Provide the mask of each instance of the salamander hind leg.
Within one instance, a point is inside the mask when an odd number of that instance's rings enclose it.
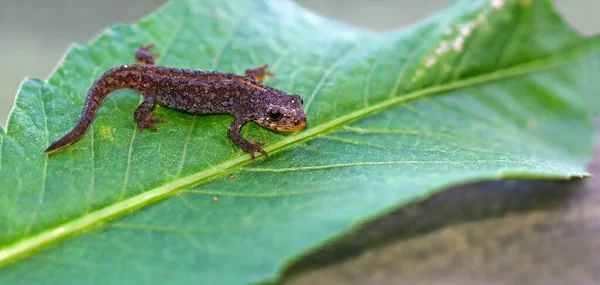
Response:
[[[271,72],[267,70],[267,69],[269,65],[265,63],[265,65],[259,67],[255,67],[246,69],[245,74],[246,77],[249,77],[262,82],[266,76],[273,76],[275,75]]]
[[[140,129],[141,132],[143,132],[144,128],[150,128],[155,132],[158,130],[154,123],[164,122],[164,118],[153,118],[151,117],[154,113],[152,109],[155,103],[155,98],[149,96],[144,98],[144,101],[139,105],[134,114],[134,119]]]
[[[147,44],[149,45],[140,44],[140,46],[136,49],[135,54],[136,59],[139,65],[140,64],[148,64],[152,65],[155,64],[155,59],[158,58],[159,54],[157,53],[150,53],[150,51],[154,46],[154,44]]]

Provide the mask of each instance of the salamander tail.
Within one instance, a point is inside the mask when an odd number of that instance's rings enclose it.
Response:
[[[44,152],[47,153],[52,153],[68,146],[74,143],[82,137],[91,125],[94,119],[97,110],[102,102],[108,94],[115,90],[122,88],[131,87],[129,86],[116,84],[112,81],[105,79],[117,76],[119,72],[124,72],[127,68],[127,66],[118,66],[107,71],[96,80],[88,92],[81,115],[77,123],[69,132],[59,139],[53,142]]]
[[[43,151],[46,153],[51,153],[59,150],[75,142],[75,140],[69,139],[65,136],[58,140],[53,142],[46,150]]]
[[[68,146],[72,144],[81,138],[89,127],[92,121],[86,117],[86,119],[82,114],[82,117],[73,129],[59,139],[51,143],[51,145],[43,152],[47,153],[51,153],[59,150]]]
[[[94,87],[92,88],[85,103],[82,114],[76,124],[69,132],[59,139],[53,142],[44,152],[47,153],[51,153],[66,147],[74,143],[82,137],[92,124],[94,118],[99,105],[102,100],[105,96],[104,94],[99,94],[102,96],[96,96]]]

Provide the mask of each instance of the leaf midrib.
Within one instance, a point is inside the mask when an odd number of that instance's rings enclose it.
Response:
[[[199,183],[221,174],[237,166],[250,162],[250,156],[245,155],[226,161],[212,168],[184,177],[174,180],[159,187],[149,190],[116,203],[89,213],[72,221],[56,226],[30,237],[20,240],[0,249],[0,266],[18,258],[26,255],[43,246],[57,241],[80,231],[87,229],[96,224],[105,221],[169,196],[182,189]],[[395,105],[403,103],[426,96],[470,86],[503,79],[523,74],[546,70],[566,65],[578,55],[584,52],[591,46],[596,47],[600,41],[600,37],[595,37],[581,45],[548,57],[478,76],[427,88],[398,97],[385,100],[379,103],[350,113],[302,132],[289,136],[280,141],[265,147],[264,150],[270,153],[275,152],[297,142],[304,141],[349,122]]]

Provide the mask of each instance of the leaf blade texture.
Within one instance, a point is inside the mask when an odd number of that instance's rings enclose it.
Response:
[[[553,10],[548,1],[461,1],[408,29],[376,34],[317,16],[287,1],[246,1],[196,0],[171,2],[138,23],[113,26],[92,43],[74,45],[47,81],[28,79],[21,86],[5,132],[0,132],[0,185],[5,185],[0,200],[0,283],[60,283],[92,280],[101,283],[161,284],[169,281],[178,283],[237,284],[274,281],[289,262],[366,221],[399,206],[423,198],[452,185],[487,179],[514,178],[567,178],[588,176],[584,169],[593,147],[594,129],[592,119],[598,112],[597,84],[600,43],[598,37],[584,38],[572,30]],[[43,156],[42,149],[72,127],[78,116],[86,93],[93,80],[110,67],[133,62],[133,51],[140,42],[154,42],[161,56],[157,64],[187,68],[212,69],[242,73],[246,67],[269,63],[277,75],[266,84],[303,96],[309,125],[305,130],[292,134],[274,133],[252,125],[244,127],[244,136],[267,141],[268,158],[253,162],[225,137],[230,116],[194,116],[159,107],[156,112],[167,120],[156,134],[138,132],[131,116],[141,98],[131,90],[118,91],[105,100],[90,131],[80,142],[54,155]]]

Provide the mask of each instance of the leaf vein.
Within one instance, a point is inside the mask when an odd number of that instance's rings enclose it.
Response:
[[[186,158],[187,153],[187,149],[189,142],[195,123],[195,118],[198,116],[192,116],[192,118],[190,126],[187,134],[185,140],[184,144],[180,161],[177,172],[176,177],[180,177],[181,173],[182,173]]]
[[[315,97],[331,74],[342,64],[347,60],[347,59],[354,51],[358,45],[355,43],[353,47],[348,51],[337,59],[326,71],[323,75],[311,94],[308,99],[304,107],[305,113],[308,113],[311,105]]]
[[[337,184],[331,187],[322,187],[310,189],[299,191],[288,191],[280,193],[266,193],[262,192],[258,193],[231,192],[218,191],[210,190],[200,190],[190,189],[181,191],[182,194],[188,193],[192,194],[201,195],[222,196],[231,197],[239,197],[262,198],[272,198],[292,196],[305,195],[326,192],[330,191],[346,189],[350,187],[354,187],[359,186],[355,183],[351,184]]]
[[[391,98],[396,97],[399,89],[402,78],[404,78],[406,72],[408,68],[410,62],[412,62],[422,49],[423,45],[428,42],[429,37],[423,37],[423,40],[419,43],[417,45],[414,49],[408,56],[402,66],[395,80],[393,88],[392,88],[388,97]]]
[[[211,168],[175,180],[117,202],[98,209],[88,214],[71,220],[36,234],[0,248],[0,265],[13,260],[43,246],[88,228],[100,222],[119,216],[163,198],[170,196],[180,190],[221,174],[228,170],[250,161],[248,156],[240,156],[225,161]],[[555,55],[532,61],[519,65],[449,83],[445,85],[434,86],[415,91],[400,97],[391,98],[366,108],[359,109],[349,113],[285,138],[264,148],[266,152],[270,152],[281,149],[299,141],[308,140],[324,132],[337,128],[343,124],[387,108],[426,96],[516,76],[522,74],[542,71],[561,66],[571,62],[580,53],[587,50],[590,46],[584,46],[561,52]],[[54,232],[58,227],[65,229],[59,233]]]
[[[126,163],[126,167],[124,176],[124,180],[122,186],[121,192],[118,200],[123,200],[125,195],[126,189],[128,184],[130,168],[132,156],[134,139],[135,139],[137,131],[136,125],[134,123],[134,127],[132,133],[131,139],[129,144],[127,160]]]
[[[284,58],[293,50],[291,47],[288,47],[287,49],[280,53],[280,54],[273,64],[270,67],[271,72],[276,73],[277,70],[283,59]],[[265,84],[269,81],[270,77],[266,77],[263,81],[264,85]]]
[[[91,127],[90,130],[91,143],[90,147],[91,167],[90,188],[89,186],[87,197],[87,205],[86,214],[87,212],[88,214],[91,209],[91,204],[93,197],[93,196],[95,189],[95,171],[96,173],[95,164],[95,151],[94,147],[95,141],[95,136],[94,127]],[[92,70],[92,74],[96,74],[98,72],[99,68],[98,66],[95,66],[93,72]]]
[[[25,231],[26,234],[29,234],[34,223],[37,218],[40,208],[44,200],[46,189],[47,179],[47,175],[48,155],[44,153],[44,163],[42,172],[41,187],[40,192],[38,196],[38,201]],[[45,145],[49,145],[49,134],[47,124],[47,117],[45,105],[42,94],[42,86],[40,83],[39,87],[38,92],[41,105],[45,134]]]
[[[357,162],[334,164],[314,166],[309,166],[286,168],[239,168],[243,171],[254,172],[283,172],[300,171],[319,170],[336,168],[351,167],[365,166],[378,165],[398,165],[421,164],[457,164],[480,163],[486,163],[505,162],[508,160],[501,159],[499,160],[462,160],[458,161],[448,160],[435,161],[433,160],[429,161],[425,160],[419,161],[420,160],[404,161],[387,161],[361,162]]]
[[[125,196],[126,189],[128,184],[130,168],[131,168],[131,160],[132,156],[134,139],[135,139],[137,131],[136,130],[136,125],[134,122],[134,126],[130,143],[128,151],[128,155],[127,159],[126,164],[125,176],[121,191],[118,200],[123,200]],[[188,13],[185,14],[185,20],[180,22],[180,23],[172,37],[165,46],[166,46],[163,54],[166,55],[173,45],[175,41],[183,29],[189,17],[189,10],[186,10]],[[158,59],[156,63],[158,65],[164,58],[164,56]],[[143,95],[139,102],[141,103],[143,100]]]
[[[370,95],[370,86],[372,78],[372,76],[374,72],[377,68],[379,66],[379,62],[375,62],[370,69],[366,79],[363,92],[363,96],[364,106],[367,107],[369,106],[369,102],[368,102]]]

